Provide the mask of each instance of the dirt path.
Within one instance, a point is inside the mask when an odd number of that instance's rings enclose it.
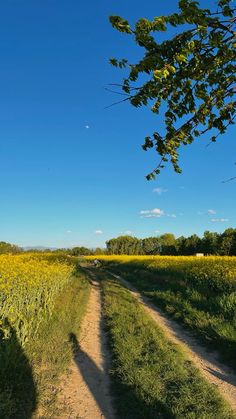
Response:
[[[232,409],[236,411],[236,375],[232,372],[230,368],[220,362],[216,353],[209,352],[197,342],[195,338],[179,324],[172,320],[161,310],[151,303],[150,299],[141,295],[132,285],[119,276],[109,272],[113,276],[122,282],[138,300],[142,304],[144,308],[165,332],[166,336],[174,343],[180,345],[182,350],[184,350],[188,358],[192,360],[192,361],[206,379],[217,387],[224,398],[228,401],[232,408]]]
[[[60,401],[63,406],[64,413],[57,419],[114,419],[114,415],[111,398],[109,391],[109,377],[107,372],[109,361],[109,354],[106,348],[106,337],[103,328],[103,324],[101,316],[101,297],[99,284],[93,279],[91,292],[86,313],[82,323],[82,329],[78,343],[74,335],[71,336],[75,347],[75,353],[74,360],[70,368],[70,374],[64,378],[61,387],[61,392]]]

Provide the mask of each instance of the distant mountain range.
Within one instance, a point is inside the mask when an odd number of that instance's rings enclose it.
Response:
[[[56,247],[44,246],[23,246],[22,248],[25,250],[36,250],[43,251],[47,249],[52,250],[57,250],[57,248]]]

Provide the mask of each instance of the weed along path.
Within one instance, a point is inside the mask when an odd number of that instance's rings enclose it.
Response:
[[[232,409],[236,411],[236,375],[232,372],[230,368],[219,362],[217,353],[209,352],[197,342],[195,338],[176,322],[169,318],[146,297],[142,296],[131,284],[119,276],[110,272],[107,272],[120,281],[131,293],[135,297],[154,320],[164,331],[168,339],[174,343],[181,346],[181,347],[188,357],[195,365],[206,379],[217,387],[224,399],[228,401]]]
[[[106,348],[106,336],[103,327],[103,323],[101,313],[101,296],[99,283],[93,278],[91,282],[92,286],[86,313],[82,322],[80,337],[78,341],[75,335],[71,334],[70,338],[74,347],[74,360],[70,368],[70,372],[63,380],[61,387],[60,404],[62,404],[62,413],[59,419],[114,419],[111,397],[110,395],[108,370],[109,354]]]

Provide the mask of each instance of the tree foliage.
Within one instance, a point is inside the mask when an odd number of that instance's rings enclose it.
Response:
[[[141,242],[138,238],[126,235],[125,236],[121,236],[117,238],[112,239],[106,242],[108,255],[109,254],[124,254],[131,255],[140,254],[141,252]]]
[[[79,246],[75,247],[69,250],[69,253],[73,256],[85,256],[93,254],[92,250],[87,248],[83,246]]]
[[[235,99],[235,72],[236,24],[235,9],[232,5],[230,0],[218,0],[216,9],[212,10],[200,7],[199,2],[191,0],[178,0],[179,12],[168,15],[155,17],[152,21],[145,18],[140,18],[132,29],[128,21],[118,16],[110,16],[110,23],[119,31],[133,36],[137,44],[144,49],[143,57],[136,63],[131,63],[126,59],[118,60],[114,57],[110,61],[112,65],[128,70],[128,75],[120,86],[126,96],[124,100],[129,101],[134,107],[146,106],[150,104],[152,112],[158,114],[161,109],[164,113],[164,126],[160,124],[160,129],[151,135],[146,137],[143,149],[155,148],[160,157],[160,161],[156,168],[146,177],[152,180],[170,160],[176,172],[181,172],[179,165],[179,146],[190,144],[198,137],[207,132],[211,133],[211,141],[215,142],[219,135],[225,133],[228,126],[234,123],[236,103]],[[158,32],[168,32],[173,26],[178,32],[171,38],[158,43]]]
[[[4,253],[13,254],[20,253],[22,250],[19,246],[2,241],[0,243],[0,254],[6,254]]]
[[[197,253],[203,253],[209,255],[236,256],[236,229],[228,228],[221,234],[215,232],[205,231],[203,237],[201,238],[194,234],[188,237],[180,236],[182,237],[176,238],[172,233],[166,233],[160,236],[144,238],[145,239],[139,239],[135,237],[127,236],[122,236],[108,240],[107,243],[107,253],[121,255],[121,254],[134,255],[193,255]]]

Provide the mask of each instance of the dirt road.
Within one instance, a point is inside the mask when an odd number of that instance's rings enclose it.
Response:
[[[110,393],[110,385],[108,372],[109,362],[109,354],[106,347],[106,340],[101,313],[101,296],[99,284],[93,279],[91,292],[86,313],[82,323],[82,328],[79,340],[73,335],[70,336],[74,344],[75,350],[74,360],[70,368],[70,372],[63,380],[61,387],[61,394],[60,399],[64,412],[59,419],[114,419],[114,414],[112,406],[112,401]]]

